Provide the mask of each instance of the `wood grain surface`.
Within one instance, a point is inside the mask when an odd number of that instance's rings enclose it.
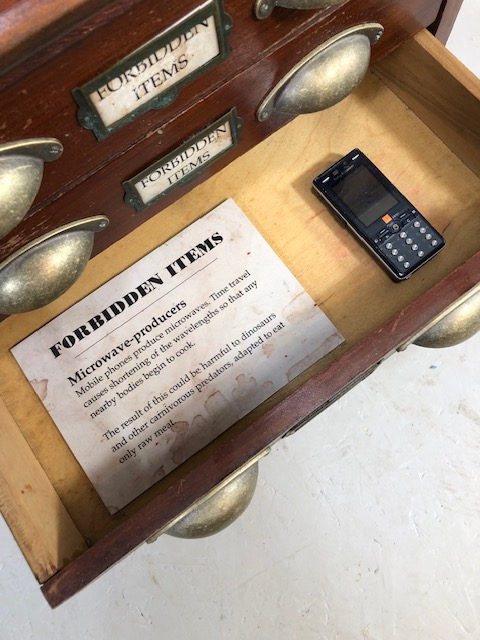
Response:
[[[440,42],[445,45],[451,32],[458,14],[464,0],[443,0],[440,10],[436,19],[430,27],[431,31]]]
[[[65,223],[98,213],[107,214],[112,223],[95,245],[95,252],[102,250],[156,213],[152,207],[138,217],[124,204],[121,183],[147,166],[153,160],[167,153],[236,105],[245,123],[242,145],[188,187],[163,200],[165,206],[285,123],[286,118],[275,118],[263,124],[256,122],[255,113],[263,98],[293,65],[321,42],[352,25],[378,20],[385,28],[385,35],[372,49],[373,60],[379,59],[434,19],[441,0],[350,0],[335,10],[309,12],[278,9],[267,20],[259,21],[253,18],[251,1],[226,2],[224,6],[233,19],[230,57],[206,74],[197,78],[181,91],[179,98],[161,110],[151,110],[100,142],[77,122],[77,106],[70,91],[107,70],[134,49],[185,15],[189,2],[174,3],[166,13],[156,0],[144,0],[140,4],[118,3],[123,12],[93,29],[86,22],[82,27],[84,36],[68,46],[58,55],[10,84],[0,95],[0,142],[30,137],[49,136],[57,137],[65,147],[61,159],[46,165],[40,191],[27,217],[0,244],[0,260],[38,236]],[[11,82],[13,72],[3,77]],[[98,22],[103,14],[99,13],[94,19]],[[104,12],[114,11],[110,5]]]
[[[378,64],[375,71],[402,99],[476,174],[480,174],[480,128],[479,124],[480,86],[476,76],[443,47],[438,40],[425,31],[420,34]],[[411,60],[415,60],[419,63],[412,65]]]
[[[79,558],[69,563],[78,549],[78,537],[61,533],[67,561],[62,569],[45,584],[44,591],[51,605],[59,604],[205,494],[237,468],[322,409],[477,283],[480,275],[479,230],[480,179],[372,72],[356,93],[326,112],[299,117],[240,157],[212,177],[91,260],[83,277],[64,296],[41,310],[6,319],[0,328],[0,392],[23,438],[44,471],[55,492],[41,498],[46,513],[51,513],[60,498],[83,539],[94,545]],[[116,515],[110,516],[9,352],[9,348],[82,297],[193,222],[229,196],[233,198],[321,308],[325,311],[345,337],[345,344],[311,368],[208,446]],[[312,193],[311,178],[356,145],[364,150],[447,238],[444,251],[407,282],[393,283],[359,244]],[[417,64],[422,55],[429,56],[428,47],[422,46],[415,52]],[[449,101],[442,113],[449,120]],[[30,507],[19,502],[16,508],[21,511]]]
[[[39,582],[44,582],[61,568],[87,549],[87,545],[75,526],[42,468],[23,437],[3,400],[0,397],[0,418],[2,445],[0,449],[0,508],[32,570]]]

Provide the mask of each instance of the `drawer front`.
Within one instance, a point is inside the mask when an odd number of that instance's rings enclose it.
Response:
[[[162,4],[151,0],[145,0],[134,4],[118,15],[109,8],[91,20],[91,29],[88,23],[79,28],[83,37],[64,49],[46,63],[20,78],[2,92],[0,103],[3,119],[0,141],[43,136],[46,131],[54,131],[65,147],[61,166],[47,173],[37,204],[37,208],[45,200],[79,182],[128,148],[221,85],[228,79],[258,60],[263,53],[275,47],[321,17],[323,12],[290,12],[281,19],[274,16],[262,22],[254,18],[251,0],[225,2],[223,18],[227,51],[223,60],[218,55],[218,62],[202,73],[192,74],[191,80],[180,92],[178,98],[159,110],[151,109],[100,142],[92,132],[82,127],[77,119],[78,107],[71,91],[107,73],[136,50],[161,34],[166,34],[176,25],[187,20],[191,12],[205,4],[186,0],[171,4],[166,12]],[[211,33],[206,40],[212,42]],[[215,2],[220,8],[223,2]]]
[[[439,2],[402,1],[377,0],[366,5],[359,0],[351,0],[339,9],[313,12],[279,9],[266,20],[259,21],[253,16],[251,2],[225,3],[225,9],[233,21],[230,56],[203,76],[198,77],[182,90],[178,98],[161,110],[148,111],[102,141],[97,141],[92,132],[81,127],[77,119],[77,106],[70,89],[87,81],[126,55],[130,49],[164,28],[166,19],[161,14],[149,24],[147,33],[138,25],[140,9],[152,16],[159,12],[158,3],[144,2],[63,52],[59,68],[57,58],[12,85],[1,97],[5,124],[2,130],[4,138],[43,136],[49,131],[63,142],[64,152],[60,159],[46,167],[40,192],[28,217],[5,238],[0,248],[0,259],[6,258],[12,250],[62,224],[90,215],[105,214],[112,222],[95,245],[95,253],[120,238],[188,190],[287,122],[291,118],[276,116],[261,124],[254,116],[263,98],[292,66],[319,44],[348,27],[367,22],[380,22],[385,28],[384,36],[372,49],[373,60],[380,58],[435,17]],[[122,183],[177,148],[187,139],[225,114],[235,106],[243,123],[240,144],[188,186],[178,189],[140,214],[125,204]],[[136,40],[118,45],[115,35],[126,21],[138,26],[129,30]],[[169,19],[174,20],[186,14],[187,4],[181,3]],[[51,87],[45,100],[45,86]]]

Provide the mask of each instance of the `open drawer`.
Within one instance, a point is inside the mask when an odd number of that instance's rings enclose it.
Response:
[[[1,398],[0,501],[3,513],[52,607],[60,604],[195,503],[286,434],[300,427],[465,295],[474,290],[480,279],[480,173],[479,134],[480,108],[478,82],[432,37],[424,32],[375,66],[355,93],[328,111],[299,117],[92,260],[81,279],[61,298],[41,310],[7,318],[0,327]],[[90,292],[231,196],[346,339],[341,345],[114,516],[109,514],[8,350],[12,346]],[[409,280],[398,284],[391,281],[352,236],[331,215],[310,189],[312,178],[355,145],[366,152],[446,238],[447,248]]]

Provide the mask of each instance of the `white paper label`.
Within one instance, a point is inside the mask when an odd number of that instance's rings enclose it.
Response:
[[[342,337],[233,201],[230,199],[82,300],[14,347],[11,351],[111,513],[117,511],[211,441],[313,363],[343,341]]]
[[[162,94],[218,56],[220,52],[214,15],[208,17],[135,63],[89,94],[91,102],[100,116],[105,127],[109,127],[126,116],[136,111],[145,104]]]

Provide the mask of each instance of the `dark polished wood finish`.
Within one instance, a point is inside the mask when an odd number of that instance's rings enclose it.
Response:
[[[434,19],[440,2],[409,0],[376,0],[367,4],[362,0],[351,0],[340,10],[331,13],[279,11],[262,23],[252,17],[250,2],[226,3],[226,9],[235,22],[231,38],[232,54],[228,60],[193,82],[181,92],[179,99],[160,111],[150,111],[101,142],[78,124],[76,117],[77,106],[70,93],[71,88],[93,77],[145,40],[145,34],[133,12],[131,16],[133,40],[118,40],[117,23],[110,23],[65,52],[61,59],[61,72],[57,62],[46,67],[43,73],[25,77],[0,96],[0,107],[5,125],[0,134],[0,141],[44,135],[59,137],[65,148],[62,158],[46,166],[41,190],[28,217],[3,239],[0,248],[0,260],[40,235],[67,222],[100,213],[107,215],[111,221],[109,229],[96,237],[95,253],[117,240],[175,199],[287,122],[289,118],[275,117],[263,124],[256,122],[255,113],[263,98],[293,65],[316,46],[347,27],[376,20],[386,28],[383,38],[372,49],[372,60],[378,60]],[[169,152],[229,110],[234,105],[245,122],[241,145],[210,168],[188,187],[180,189],[139,215],[124,204],[121,183]],[[184,15],[185,7],[175,5],[174,19]],[[150,35],[159,31],[165,23],[159,19]],[[152,8],[157,2],[146,0],[142,6]],[[115,52],[109,44],[113,39],[116,45]]]
[[[463,0],[443,0],[442,5],[436,20],[428,29],[444,44],[447,42],[459,12],[463,3]]]
[[[0,5],[1,38],[0,43],[0,56],[2,63],[1,76],[17,68],[10,76],[10,82],[13,75],[20,75],[25,72],[25,68],[32,68],[38,65],[41,59],[46,57],[45,51],[53,40],[58,40],[73,27],[77,27],[79,23],[112,2],[112,0],[70,0],[66,2],[62,0],[4,0]],[[36,54],[33,58],[32,52]]]
[[[77,120],[77,105],[71,94],[73,88],[80,86],[106,71],[153,37],[167,30],[171,25],[185,17],[198,3],[186,0],[169,5],[167,10],[155,0],[144,0],[140,2],[119,3],[124,12],[117,16],[119,8],[116,4],[80,26],[84,36],[58,52],[55,57],[13,83],[0,96],[0,108],[3,126],[0,132],[0,142],[30,137],[51,136],[59,138],[65,148],[60,164],[48,168],[32,214],[53,197],[58,197],[66,190],[77,184],[148,135],[163,127],[177,115],[181,113],[286,41],[295,37],[299,30],[318,21],[323,14],[315,12],[280,13],[264,24],[252,17],[250,0],[226,3],[226,11],[232,17],[234,26],[229,40],[231,51],[229,58],[215,68],[197,78],[181,91],[179,97],[163,109],[150,111],[99,143],[91,131],[84,129]],[[4,77],[9,82],[13,72]],[[177,131],[180,141],[183,133]]]

